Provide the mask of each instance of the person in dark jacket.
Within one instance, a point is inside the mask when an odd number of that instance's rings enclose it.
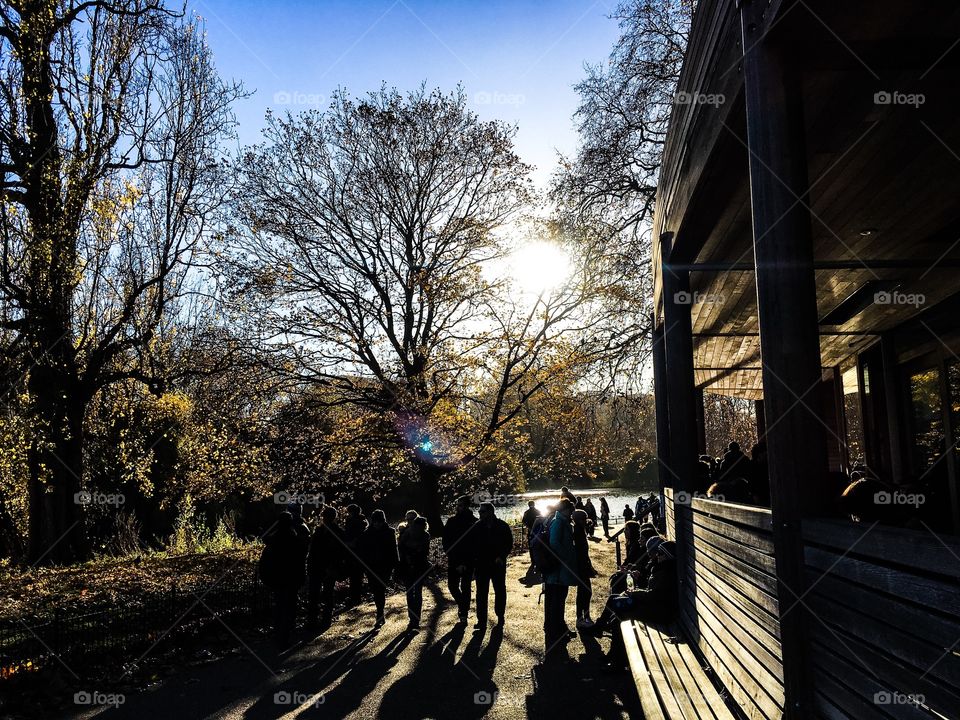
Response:
[[[348,606],[352,607],[358,604],[362,597],[364,569],[359,561],[358,550],[358,545],[360,538],[369,525],[367,519],[363,514],[360,507],[355,504],[350,504],[346,509],[347,516],[343,527],[343,537],[348,550],[347,575],[349,582]]]
[[[634,511],[629,505],[625,505],[623,512],[624,523],[634,519]]]
[[[365,567],[368,584],[373,595],[377,613],[376,625],[380,626],[385,623],[385,596],[386,584],[399,562],[396,533],[394,529],[387,524],[384,512],[378,509],[372,512],[369,526],[360,537],[358,543],[358,554]]]
[[[528,507],[522,517],[522,524],[525,528],[528,541],[532,532],[537,519],[541,517],[541,512],[537,509],[533,500],[529,500],[528,503]]]
[[[491,583],[495,594],[494,610],[497,616],[499,625],[503,625],[506,606],[506,579],[507,559],[513,547],[513,533],[508,524],[495,516],[494,506],[486,501],[479,506],[479,521],[473,528],[474,563],[476,580],[476,629],[481,630],[486,629],[488,610],[488,597]]]
[[[296,624],[298,592],[305,580],[306,568],[307,541],[298,530],[291,512],[285,511],[280,513],[276,524],[264,537],[264,545],[259,564],[259,573],[261,581],[272,591],[274,602],[274,627],[276,643],[282,648],[289,645],[291,634]]]
[[[593,537],[597,525],[598,515],[596,508],[591,498],[587,498],[584,509],[590,522],[587,525],[587,532],[590,537]]]
[[[565,497],[557,504],[557,508],[549,522],[549,544],[551,552],[557,560],[557,566],[552,570],[544,573],[544,608],[545,662],[561,661],[566,653],[565,642],[569,640],[570,632],[564,618],[565,605],[569,588],[577,586],[576,567],[576,552],[571,524],[571,519],[574,508],[572,502]]]
[[[601,523],[604,530],[604,536],[609,539],[609,531],[610,511],[609,506],[605,497],[600,497],[600,513]]]
[[[609,598],[603,615],[611,618],[604,624],[607,629],[612,630],[612,639],[606,671],[622,671],[626,665],[626,655],[622,635],[617,626],[622,620],[635,619],[647,623],[668,623],[674,619],[679,608],[675,555],[676,547],[674,542],[655,537],[648,541],[648,551],[655,563],[646,587]]]
[[[426,518],[418,515],[411,520],[408,512],[406,529],[399,534],[398,543],[400,575],[405,585],[409,620],[408,631],[419,631],[422,609],[422,591],[424,580],[430,568],[429,555],[430,537]]]
[[[443,529],[442,537],[443,549],[447,555],[448,565],[448,588],[452,597],[458,606],[459,622],[466,624],[470,606],[473,572],[473,528],[478,520],[470,508],[470,496],[462,496],[456,500],[456,512],[447,521]]]
[[[587,527],[589,520],[586,511],[577,509],[573,514],[573,532],[576,557],[577,590],[576,601],[577,618],[576,625],[578,629],[592,628],[594,623],[590,616],[590,606],[592,595],[592,587],[591,580],[598,575],[592,564],[589,554],[589,543],[587,533]]]
[[[347,564],[347,553],[342,530],[337,522],[337,511],[335,507],[325,506],[321,512],[321,522],[314,532],[311,541],[307,560],[308,576],[308,626],[317,628],[319,609],[322,603],[322,614],[319,621],[319,626],[325,629],[331,625],[335,584]]]

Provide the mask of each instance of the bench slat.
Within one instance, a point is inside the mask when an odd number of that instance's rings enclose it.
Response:
[[[621,622],[620,630],[624,636],[625,648],[628,661],[638,691],[645,720],[653,720],[666,717],[660,704],[653,682],[652,677],[647,667],[640,648],[638,631],[630,621]]]

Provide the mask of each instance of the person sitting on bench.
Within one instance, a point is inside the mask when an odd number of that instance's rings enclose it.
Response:
[[[624,669],[626,662],[626,655],[619,623],[624,620],[632,619],[647,623],[667,623],[674,619],[678,611],[678,601],[675,558],[676,546],[674,542],[655,537],[647,541],[647,550],[654,562],[646,587],[609,597],[604,610],[596,625],[601,633],[604,629],[612,631],[612,642],[607,658],[606,670],[617,671]]]

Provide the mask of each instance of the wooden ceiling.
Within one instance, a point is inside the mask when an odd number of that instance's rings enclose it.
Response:
[[[823,366],[843,365],[882,332],[896,328],[960,290],[960,52],[960,4],[953,2],[908,3],[880,2],[870,4],[815,2],[792,7],[778,23],[779,42],[787,42],[803,61],[803,92],[815,261],[831,265],[816,272]],[[758,398],[762,395],[756,298],[752,270],[692,272],[696,380],[707,391]],[[746,145],[740,98],[723,128],[728,146],[740,147],[717,190],[725,198],[721,207],[710,209],[710,223],[702,215],[696,224],[706,227],[695,263],[732,263],[743,269],[753,261]],[[875,102],[879,92],[902,93],[890,104]]]

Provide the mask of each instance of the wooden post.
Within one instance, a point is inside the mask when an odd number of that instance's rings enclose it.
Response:
[[[758,442],[765,442],[766,432],[766,426],[763,400],[755,400],[754,403],[757,433]]]
[[[817,415],[822,378],[812,241],[808,202],[807,164],[799,89],[772,34],[764,34],[763,15],[767,2],[740,1],[743,56],[743,67],[758,308],[771,497],[773,543],[776,560],[785,699],[784,719],[799,720],[814,717],[805,608],[798,600],[806,589],[801,524],[804,508],[826,476],[827,458],[823,428]]]
[[[695,407],[696,415],[698,455],[702,455],[706,453],[706,438],[705,415],[705,394],[703,388],[695,388]]]
[[[889,334],[883,334],[881,338],[880,345],[883,380],[883,389],[887,427],[891,479],[894,485],[898,486],[904,484],[904,467],[903,434],[901,430],[901,406],[900,397],[901,389],[893,340]]]
[[[669,412],[666,359],[663,326],[657,325],[655,315],[652,319],[653,332],[652,346],[654,381],[656,434],[656,444],[658,467],[658,477],[660,494],[662,495],[665,487],[673,487],[674,483],[669,473],[670,461]]]

